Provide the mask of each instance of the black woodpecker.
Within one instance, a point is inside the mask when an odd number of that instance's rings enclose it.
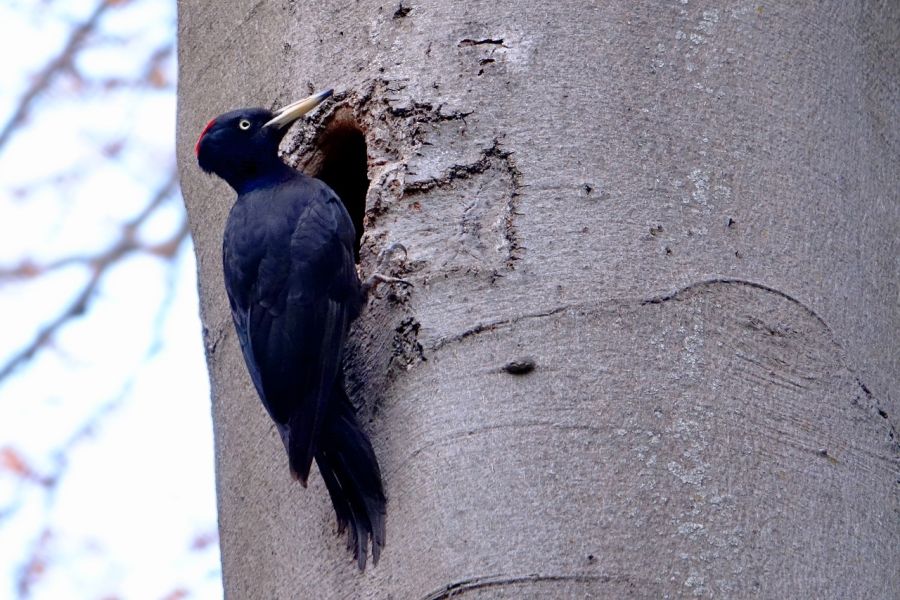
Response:
[[[355,231],[350,216],[338,196],[323,182],[285,165],[278,156],[278,145],[291,124],[330,96],[331,89],[286,106],[275,113],[261,108],[242,109],[219,115],[205,126],[194,148],[200,168],[223,179],[238,193],[224,232],[223,253],[224,281],[237,334],[250,377],[283,442],[293,476],[306,486],[314,458],[330,495],[336,514],[339,533],[348,528],[348,546],[362,571],[365,567],[368,543],[371,537],[373,565],[377,563],[385,538],[385,498],[379,465],[368,437],[360,427],[343,385],[342,356],[349,325],[362,309],[367,288],[358,279],[354,258]]]

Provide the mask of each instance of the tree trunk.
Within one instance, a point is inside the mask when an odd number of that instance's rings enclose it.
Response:
[[[619,2],[273,2],[180,2],[179,159],[199,264],[203,323],[213,391],[222,557],[226,590],[231,598],[771,597],[892,598],[900,597],[900,456],[896,430],[900,381],[900,204],[898,200],[900,3],[879,3]],[[201,175],[190,149],[207,119],[241,105],[274,107],[325,87],[336,87],[336,98],[287,137],[285,159],[335,183],[353,215],[364,224],[360,269],[371,274],[379,251],[397,241],[407,248],[387,263],[416,287],[379,293],[352,330],[346,377],[383,467],[388,495],[387,545],[379,565],[360,574],[334,531],[334,516],[321,478],[305,490],[291,480],[281,443],[254,393],[240,356],[221,280],[220,235],[234,194],[221,182]]]

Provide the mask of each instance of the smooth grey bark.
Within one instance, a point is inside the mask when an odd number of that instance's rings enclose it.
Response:
[[[665,597],[894,598],[900,596],[900,456],[897,437],[900,379],[900,185],[899,6],[897,2],[571,2],[510,1],[381,3],[367,0],[320,3],[180,1],[179,163],[199,262],[202,314],[213,392],[222,556],[226,590],[231,598]],[[399,241],[410,251],[398,268],[416,287],[374,299],[352,333],[348,378],[383,466],[389,498],[388,545],[378,566],[359,575],[334,531],[334,517],[320,479],[304,490],[290,479],[280,442],[254,395],[241,360],[221,282],[220,243],[232,193],[223,183],[200,175],[190,149],[208,118],[241,105],[275,106],[332,85],[337,99],[283,144],[290,160],[306,165],[333,119],[354,120],[366,133],[370,182],[361,269],[371,273],[378,250]],[[508,373],[504,365],[531,360],[536,368],[523,376]]]

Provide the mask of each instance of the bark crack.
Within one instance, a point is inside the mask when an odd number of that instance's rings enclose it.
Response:
[[[491,45],[504,46],[504,38],[488,38],[478,39],[466,38],[458,41],[458,47],[466,47],[482,45]]]
[[[606,574],[585,574],[581,573],[567,574],[536,574],[509,576],[493,575],[463,579],[447,585],[422,597],[422,600],[443,600],[461,595],[469,592],[498,587],[509,587],[532,583],[555,582],[605,583],[618,582],[629,582],[630,578],[626,576],[614,576]]]
[[[429,348],[429,352],[434,352],[449,344],[459,342],[468,337],[474,336],[481,333],[493,331],[499,328],[515,324],[523,320],[536,319],[552,316],[574,307],[570,305],[563,305],[550,310],[533,313],[522,314],[511,318],[479,323],[472,327],[458,334],[437,339]]]
[[[720,284],[745,286],[769,292],[781,297],[795,304],[821,324],[823,328],[833,335],[832,329],[819,314],[810,307],[795,297],[783,291],[764,284],[737,278],[717,277],[691,283],[667,294],[646,299],[642,301],[642,305],[653,304],[661,304],[673,300],[677,300],[681,295],[699,288]]]
[[[514,167],[508,162],[512,152],[501,150],[499,140],[495,139],[490,147],[482,150],[478,159],[472,163],[452,165],[445,174],[435,177],[409,183],[405,187],[405,193],[410,194],[425,192],[434,188],[451,184],[455,180],[468,178],[473,175],[483,173],[493,167],[493,158],[499,159],[506,162],[510,171],[515,173]]]

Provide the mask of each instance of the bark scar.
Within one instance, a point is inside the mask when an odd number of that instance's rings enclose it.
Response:
[[[472,260],[468,262],[490,267],[489,263],[498,258],[503,262],[493,264],[495,269],[515,270],[515,263],[524,256],[525,249],[520,240],[515,221],[519,215],[518,206],[522,187],[522,176],[512,157],[512,152],[503,149],[499,139],[495,138],[490,147],[482,149],[476,160],[462,164],[453,164],[439,175],[405,183],[403,193],[407,198],[441,188],[456,189],[458,193],[465,193],[474,199],[464,208],[457,224],[458,230],[454,241],[458,247],[456,254],[469,253]],[[475,177],[496,172],[491,180],[505,182],[502,188],[485,195],[486,180]],[[457,184],[470,186],[471,191],[454,188]],[[491,247],[497,244],[495,235],[500,235],[500,243],[495,249]],[[496,198],[491,194],[498,194],[501,198]],[[495,253],[494,249],[499,250],[500,256]]]
[[[508,587],[531,583],[550,582],[574,582],[591,583],[595,582],[606,583],[615,582],[620,583],[629,581],[628,576],[614,576],[606,574],[579,574],[531,574],[512,576],[493,575],[463,579],[445,586],[424,596],[421,600],[443,600],[461,595],[468,592],[497,587]]]
[[[837,339],[832,329],[824,319],[812,308],[787,292],[757,282],[736,278],[716,277],[689,284],[667,294],[642,300],[641,305],[661,304],[675,300],[692,291],[721,284],[743,286],[774,294],[796,305],[805,313],[813,318],[828,334],[831,341],[837,348],[842,366],[852,374],[862,393],[851,402],[856,406],[887,421],[888,433],[892,445],[896,448],[900,448],[896,427],[881,406],[881,402],[873,395],[859,376],[858,371]],[[758,319],[752,319],[747,323],[751,327],[762,330],[774,336],[784,336],[784,331],[764,324]],[[769,382],[786,387],[786,383],[799,389],[805,387],[798,383],[771,377]],[[862,406],[861,400],[865,401],[866,406]],[[738,358],[745,358],[738,353]]]
[[[465,338],[489,331],[493,331],[499,328],[511,325],[523,320],[541,318],[552,316],[567,310],[572,307],[568,305],[563,305],[550,310],[539,312],[519,315],[511,318],[479,323],[472,327],[458,334],[441,338],[435,341],[428,350],[434,352],[449,344],[461,341]]]
[[[800,307],[822,325],[824,329],[833,335],[832,329],[817,312],[793,296],[781,290],[759,283],[743,279],[719,277],[721,278],[713,278],[691,283],[665,295],[652,297],[642,301],[641,305],[660,304],[676,299],[685,293],[703,287],[712,286],[718,284],[746,286],[775,294],[795,304]]]
[[[493,45],[504,46],[504,38],[488,38],[478,39],[466,38],[458,41],[458,47],[465,47],[481,45]]]

